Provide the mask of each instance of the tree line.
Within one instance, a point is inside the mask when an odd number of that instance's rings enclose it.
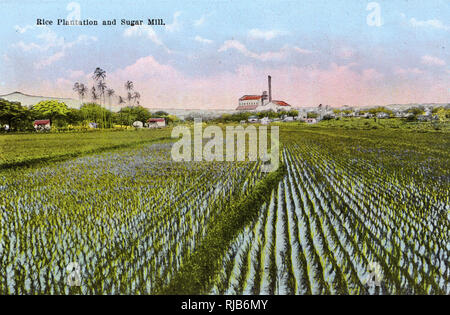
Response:
[[[55,100],[42,101],[31,107],[23,106],[18,102],[11,102],[0,98],[0,124],[2,128],[0,130],[4,131],[7,124],[9,131],[29,131],[34,130],[33,121],[41,119],[49,119],[51,123],[52,128],[65,129],[73,128],[78,129],[88,128],[90,123],[95,123],[96,128],[111,128],[114,126],[132,126],[133,122],[140,121],[144,123],[151,117],[164,117],[168,123],[177,121],[176,117],[162,111],[151,113],[148,109],[141,106],[128,106],[121,108],[119,112],[114,112],[95,103],[85,103],[78,109],[68,107],[65,103]]]
[[[24,106],[17,102],[13,102],[0,98],[0,130],[17,131],[23,131],[34,130],[33,121],[41,119],[49,119],[53,128],[66,129],[64,128],[77,127],[86,128],[94,126],[98,128],[111,128],[115,126],[132,126],[133,122],[140,121],[144,123],[151,117],[164,117],[168,123],[176,121],[176,117],[162,111],[156,112],[152,114],[148,109],[140,105],[141,94],[134,89],[134,83],[128,80],[124,85],[126,96],[116,95],[115,91],[107,86],[106,81],[106,71],[97,66],[92,76],[94,83],[90,88],[85,84],[81,82],[75,82],[72,89],[77,93],[82,105],[80,109],[70,108],[63,102],[56,100],[48,100],[42,101],[30,107]],[[111,107],[115,104],[123,107],[117,112],[113,112]],[[86,103],[85,100],[91,100]]]

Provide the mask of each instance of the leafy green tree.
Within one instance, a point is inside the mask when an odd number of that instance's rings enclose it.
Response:
[[[131,126],[134,121],[140,121],[144,123],[152,116],[148,109],[141,106],[129,106],[121,108],[121,109],[116,116],[117,118],[117,122],[122,125],[126,125]]]
[[[157,116],[168,116],[169,114],[167,112],[163,111],[157,111],[154,113],[152,114],[156,117]]]
[[[171,123],[175,123],[179,122],[179,118],[177,116],[173,115],[168,115],[165,117],[167,120],[168,124]]]
[[[382,112],[387,114],[391,116],[393,115],[393,114],[392,110],[390,110],[382,106],[380,106],[378,107],[369,109],[368,112],[376,116],[378,113],[382,113]]]
[[[339,115],[341,112],[341,110],[337,109],[333,109],[333,113],[336,115]]]
[[[51,123],[57,122],[64,123],[69,110],[66,104],[62,102],[55,100],[49,100],[45,101],[42,101],[33,106],[32,109],[38,118],[46,119],[50,119]]]
[[[77,109],[71,108],[66,115],[66,120],[68,124],[74,125],[78,125],[82,124],[83,120],[83,116],[81,111]]]
[[[286,113],[288,116],[297,117],[298,115],[298,111],[296,110],[291,110]]]
[[[102,128],[107,128],[112,127],[112,112],[104,108],[100,105],[95,103],[89,103],[81,105],[83,106],[80,109],[80,117],[85,124],[90,122],[94,122],[98,124]]]
[[[0,98],[0,122],[3,126],[3,124],[8,124],[11,130],[15,129],[19,130],[30,129],[32,118],[33,120],[32,114],[27,107],[23,107],[19,102],[11,102]]]
[[[408,109],[408,113],[411,113],[416,116],[421,115],[423,115],[425,112],[423,107],[413,107]]]

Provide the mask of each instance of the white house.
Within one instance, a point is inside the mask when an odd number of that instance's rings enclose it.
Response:
[[[148,126],[148,128],[161,128],[166,126],[166,123],[164,118],[151,118],[147,120]]]
[[[48,119],[44,119],[46,120],[35,120],[33,125],[34,125],[35,130],[39,131],[40,130],[50,130],[51,126],[50,124],[50,120]]]

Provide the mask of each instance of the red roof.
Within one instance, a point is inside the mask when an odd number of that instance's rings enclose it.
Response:
[[[34,121],[34,125],[43,125],[50,124],[50,120],[46,119],[48,120],[36,120]]]
[[[239,99],[240,101],[249,100],[257,100],[261,99],[262,96],[260,95],[245,95]]]
[[[257,105],[241,105],[243,106],[239,106],[235,109],[238,110],[254,110],[259,106]]]
[[[274,100],[271,102],[275,103],[280,106],[292,106],[287,103],[283,101]]]
[[[146,122],[165,122],[165,119],[163,118],[151,118]]]

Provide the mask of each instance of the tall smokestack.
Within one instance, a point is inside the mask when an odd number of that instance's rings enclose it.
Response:
[[[272,98],[271,83],[271,77],[269,74],[268,78],[268,82],[269,96],[269,103],[272,102]]]

